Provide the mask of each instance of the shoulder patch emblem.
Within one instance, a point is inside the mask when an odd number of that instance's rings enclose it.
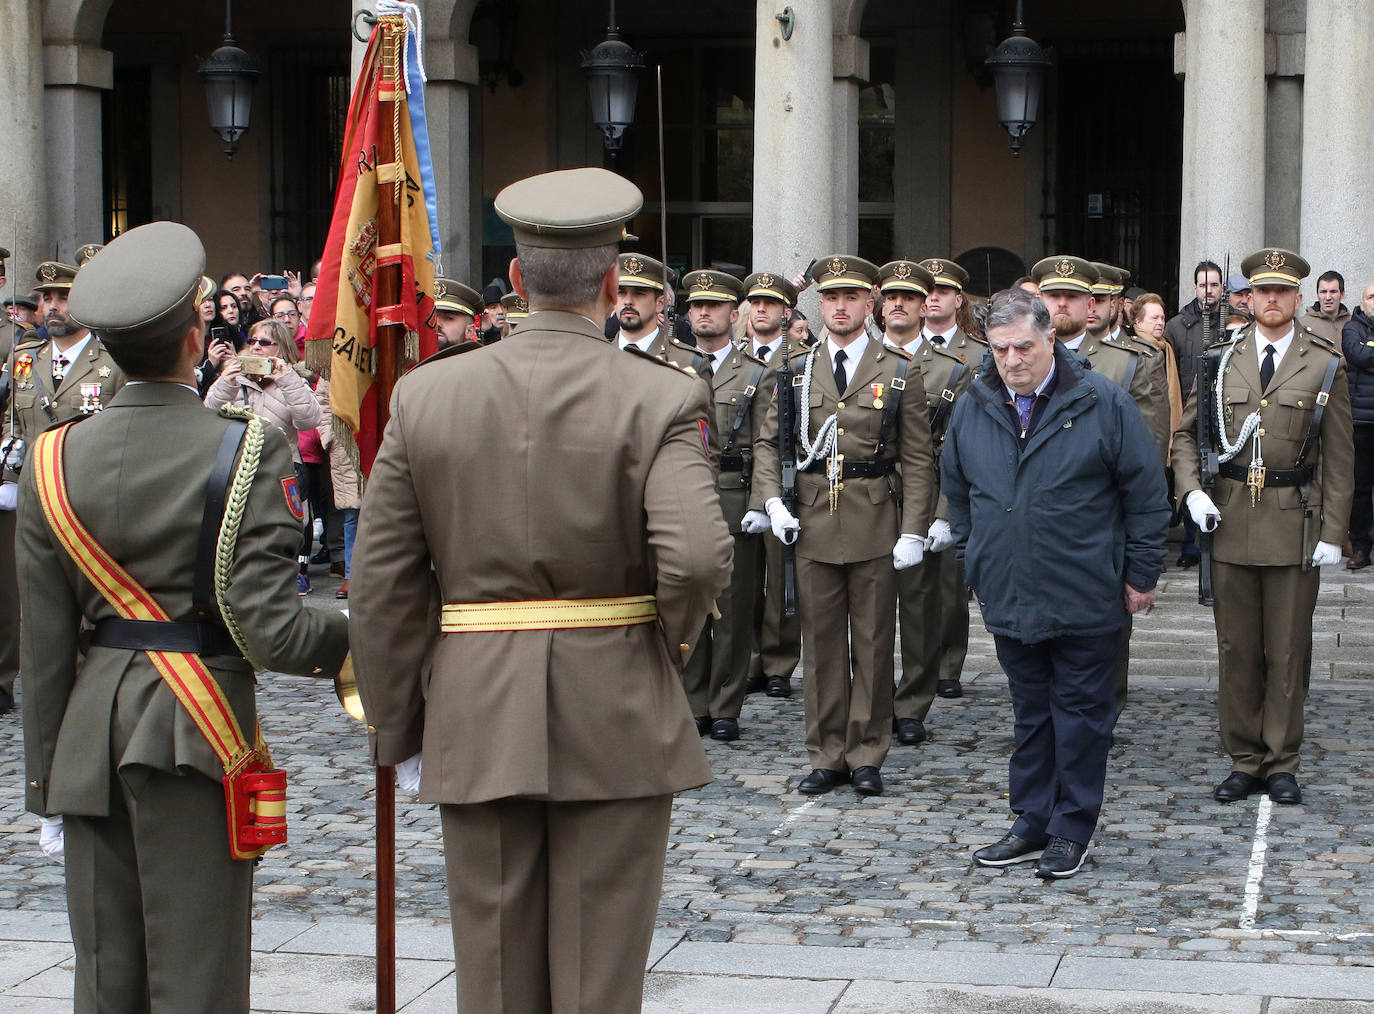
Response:
[[[303,520],[305,515],[305,507],[300,494],[299,482],[297,477],[293,476],[289,478],[281,478],[281,482],[287,506],[295,518],[299,521]]]

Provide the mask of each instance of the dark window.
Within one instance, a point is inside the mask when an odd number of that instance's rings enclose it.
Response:
[[[118,68],[114,71],[113,88],[102,94],[102,122],[105,241],[109,240],[129,229],[152,221],[152,179],[151,68],[147,66]]]

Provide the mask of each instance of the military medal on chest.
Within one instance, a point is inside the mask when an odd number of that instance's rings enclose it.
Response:
[[[103,408],[100,399],[102,385],[98,383],[82,383],[79,388],[81,399],[77,410],[82,414],[88,415],[100,412]]]
[[[885,406],[883,400],[884,386],[882,383],[874,383],[870,386],[873,397],[873,407],[876,409],[881,409]]]

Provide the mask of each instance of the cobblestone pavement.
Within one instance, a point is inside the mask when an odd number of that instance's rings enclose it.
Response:
[[[1370,717],[1374,710],[1374,574],[1327,569],[1321,586],[1302,778],[1307,802],[1297,807],[1272,806],[1262,797],[1225,807],[1210,800],[1211,786],[1228,772],[1215,735],[1215,642],[1209,612],[1196,605],[1195,572],[1169,571],[1154,611],[1138,619],[1132,644],[1132,690],[1109,765],[1107,803],[1086,870],[1070,881],[1046,886],[1026,866],[992,872],[972,865],[969,849],[1000,837],[1011,820],[1004,801],[1012,725],[1007,690],[976,617],[962,700],[937,700],[928,722],[932,739],[918,748],[894,747],[885,767],[886,795],[863,800],[847,788],[819,798],[800,796],[793,787],[806,769],[800,699],[749,698],[742,717],[743,737],[731,745],[706,740],[717,780],[677,801],[658,927],[691,943],[732,942],[1110,957],[1201,959],[1295,964],[1374,965],[1374,800]],[[256,916],[260,919],[365,919],[371,914],[373,774],[362,728],[342,714],[327,683],[268,675],[259,692],[265,734],[289,778],[290,843],[268,854],[256,876]],[[47,863],[37,849],[36,818],[23,812],[21,724],[15,714],[0,720],[0,909],[62,910],[61,868]],[[447,924],[438,812],[430,805],[398,800],[398,915],[412,926]],[[319,576],[308,604],[329,609],[336,583]]]

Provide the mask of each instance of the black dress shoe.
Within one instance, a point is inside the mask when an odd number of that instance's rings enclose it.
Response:
[[[1087,852],[1087,845],[1077,843],[1058,836],[1051,838],[1040,858],[1036,872],[1037,876],[1046,879],[1060,879],[1072,877],[1081,867]]]
[[[1263,783],[1259,778],[1246,773],[1233,771],[1229,776],[1214,788],[1213,798],[1222,803],[1243,800],[1260,788]]]
[[[1365,568],[1369,566],[1371,562],[1370,554],[1368,550],[1360,549],[1354,549],[1349,558],[1346,565],[1346,569],[1350,571],[1357,571]]]
[[[761,693],[766,691],[768,683],[767,678],[761,675],[746,677],[745,690],[746,695]]]
[[[1045,848],[1044,842],[1036,843],[1009,832],[999,841],[979,849],[973,853],[974,860],[980,865],[990,867],[1000,867],[1039,859]]]
[[[883,782],[878,768],[873,766],[860,766],[853,771],[852,780],[855,790],[858,794],[867,796],[880,795],[883,791]]]
[[[1200,561],[1200,555],[1194,554],[1184,554],[1179,557],[1177,561],[1178,567],[1186,569],[1198,565]]]
[[[839,785],[849,782],[850,776],[845,772],[828,769],[814,769],[798,783],[798,791],[807,794],[819,794],[827,792]]]
[[[694,719],[696,726],[699,735],[704,736],[712,731],[712,719],[708,716],[696,716]]]
[[[790,698],[792,694],[791,678],[786,676],[772,675],[767,677],[767,696],[775,698]]]
[[[1300,803],[1302,799],[1301,789],[1294,775],[1290,773],[1277,773],[1269,776],[1267,783],[1267,790],[1272,803],[1292,805]]]
[[[956,679],[941,679],[937,681],[936,693],[939,697],[949,699],[961,698],[963,694],[962,686],[960,681]]]
[[[922,721],[911,718],[897,718],[894,723],[895,736],[899,744],[906,745],[917,745],[927,739],[927,734]]]
[[[725,717],[715,719],[711,726],[710,735],[713,740],[728,741],[738,740],[740,733],[737,719]]]

